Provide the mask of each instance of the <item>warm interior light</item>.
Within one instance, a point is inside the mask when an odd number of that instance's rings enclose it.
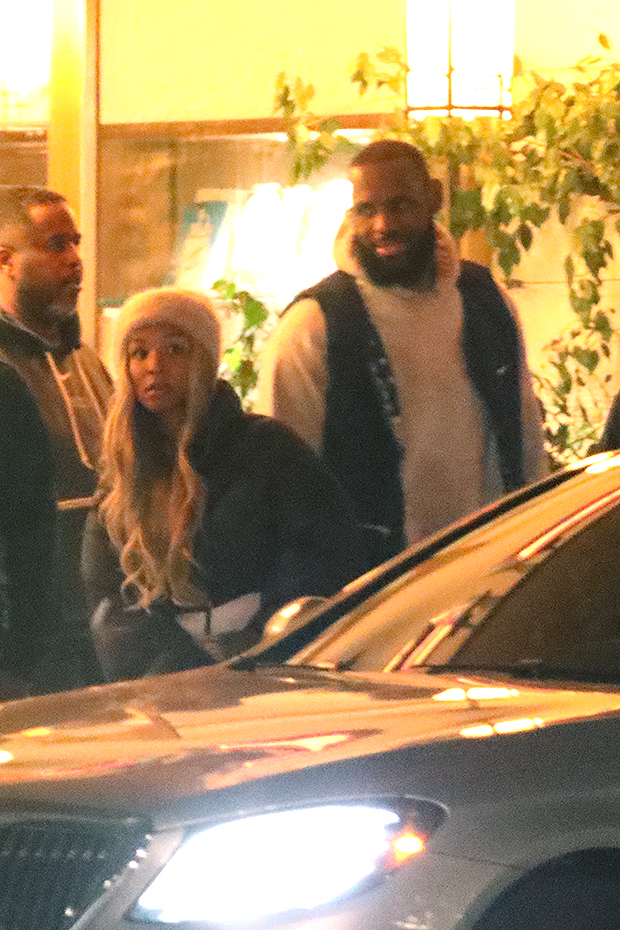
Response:
[[[422,108],[417,117],[424,115],[424,108],[434,108],[438,115],[446,114],[450,107],[460,115],[475,115],[475,107],[496,108],[509,106],[514,50],[514,0],[437,0],[432,4],[421,5],[413,0],[407,0],[407,57],[410,70],[408,78],[408,106],[413,109]]]
[[[208,290],[217,278],[234,279],[238,287],[247,289],[261,298],[283,307],[300,291],[333,271],[336,267],[332,253],[333,243],[346,211],[351,203],[351,183],[345,180],[332,180],[316,191],[304,184],[285,189],[274,183],[256,185],[244,204],[238,204],[228,212],[215,238],[202,278],[202,285]]]
[[[53,15],[53,0],[0,0],[0,11],[2,19],[2,28],[0,32],[0,119],[5,122],[39,122],[48,115],[42,111],[42,99],[30,100],[38,92],[38,99],[49,83],[50,75]]]

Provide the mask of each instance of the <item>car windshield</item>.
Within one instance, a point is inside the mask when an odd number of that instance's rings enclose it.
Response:
[[[620,682],[620,600],[617,590],[620,579],[620,506],[597,506],[609,498],[609,489],[617,483],[617,477],[579,497],[579,483],[555,491],[540,500],[529,502],[459,541],[379,592],[290,660],[294,664],[306,664],[352,671],[407,671],[418,665],[504,672],[525,677],[573,678],[577,680]],[[522,557],[529,545],[558,524],[558,517],[571,523],[570,531]]]
[[[429,658],[429,663],[472,668],[502,668],[537,676],[574,677],[584,680],[620,682],[620,507],[615,507],[572,537],[532,570],[522,582],[494,607],[480,624],[469,631],[463,642],[451,647],[447,638]]]

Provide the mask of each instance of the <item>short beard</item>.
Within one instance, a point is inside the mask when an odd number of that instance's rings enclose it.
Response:
[[[16,302],[20,320],[29,328],[36,332],[45,331],[50,331],[62,326],[64,322],[77,314],[77,295],[75,301],[65,301],[61,307],[56,304],[50,294],[46,290],[19,283],[16,290]]]
[[[426,231],[408,239],[400,236],[392,238],[406,242],[406,251],[400,256],[379,256],[373,246],[368,244],[365,238],[358,236],[353,236],[352,245],[354,254],[371,283],[379,287],[397,286],[422,291],[430,291],[435,288],[437,281],[436,247],[437,241],[435,226],[431,225]]]

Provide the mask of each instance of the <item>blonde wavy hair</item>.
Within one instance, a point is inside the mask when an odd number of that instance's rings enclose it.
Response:
[[[133,587],[139,594],[138,606],[145,607],[160,596],[184,605],[205,606],[206,595],[191,584],[192,540],[200,520],[204,503],[204,490],[200,479],[190,465],[188,451],[191,440],[212,396],[219,365],[219,323],[209,300],[205,296],[168,288],[144,292],[130,299],[121,313],[120,369],[114,395],[104,429],[99,490],[99,513],[111,541],[118,551],[124,577],[123,588]],[[171,437],[161,425],[149,435],[157,415],[144,412],[140,417],[129,375],[127,344],[132,333],[142,326],[163,324],[173,326],[191,341],[190,374],[184,422],[177,438]],[[208,315],[196,334],[195,310]],[[161,513],[167,523],[168,539],[162,538]],[[170,446],[164,450],[166,462],[162,469],[162,444],[169,440]],[[162,507],[162,496],[168,507]]]

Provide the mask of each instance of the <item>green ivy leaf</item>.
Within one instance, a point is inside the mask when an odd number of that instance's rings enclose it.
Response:
[[[506,277],[510,277],[513,269],[520,262],[521,256],[517,245],[513,238],[508,236],[504,246],[500,248],[498,259],[499,264]]]
[[[351,76],[351,82],[358,84],[358,88],[360,95],[363,95],[367,90],[369,86],[369,83],[364,72],[360,69],[356,69]]]
[[[234,372],[239,368],[242,358],[241,348],[239,344],[236,344],[225,351],[223,355],[223,361],[228,369]]]
[[[464,190],[458,188],[451,193],[450,229],[454,237],[458,240],[469,229],[478,229],[484,224],[486,217],[486,211],[483,206],[480,189]]]
[[[263,303],[253,298],[248,295],[245,299],[244,303],[245,323],[246,327],[251,328],[260,326],[265,322],[268,317],[268,313]]]
[[[599,356],[596,350],[579,347],[575,347],[573,350],[572,355],[577,362],[591,374],[599,364]]]
[[[570,212],[571,206],[570,198],[568,194],[564,194],[560,199],[558,203],[558,215],[561,223],[565,224]]]
[[[525,250],[529,250],[533,239],[533,235],[530,227],[527,224],[523,223],[519,226],[518,232],[518,236],[521,243]]]
[[[257,370],[253,364],[249,359],[244,359],[241,363],[237,371],[236,385],[243,398],[256,386],[258,374]]]
[[[543,207],[538,204],[528,204],[521,212],[522,219],[530,223],[537,228],[540,228],[548,218],[551,210]]]
[[[591,56],[578,63],[579,80],[566,84],[529,72],[531,91],[513,103],[513,121],[478,119],[469,122],[456,117],[449,120],[433,117],[417,121],[401,104],[406,65],[399,49],[382,49],[373,56],[364,53],[358,56],[352,78],[360,90],[382,87],[384,92],[393,94],[395,110],[377,135],[409,140],[430,160],[434,170],[446,169],[450,179],[450,199],[443,219],[459,239],[466,230],[481,226],[508,281],[523,252],[536,240],[536,232],[556,210],[561,222],[573,229],[585,196],[595,198],[605,219],[586,221],[574,235],[571,255],[565,257],[564,267],[575,323],[547,347],[551,377],[534,377],[546,411],[545,432],[558,462],[566,463],[584,452],[595,437],[605,400],[599,398],[615,348],[614,317],[600,309],[600,275],[614,253],[604,227],[620,229],[620,64]],[[289,82],[281,75],[277,90],[288,121],[290,159],[295,180],[305,179],[345,146],[332,117],[320,124],[303,111],[310,98],[303,83]],[[609,39],[601,32],[598,44],[608,52]],[[467,191],[460,188],[464,167],[468,169]],[[320,136],[308,141],[308,130],[318,128]],[[587,403],[578,395],[581,387],[590,395]],[[522,65],[515,63],[515,77],[521,73]]]
[[[600,272],[607,264],[606,255],[604,249],[585,249],[583,253],[584,260],[588,269],[594,277],[598,278]]]
[[[580,281],[580,292],[582,297],[590,302],[591,306],[598,303],[600,300],[600,292],[594,281],[588,279]]]
[[[600,310],[594,317],[594,327],[601,335],[605,342],[609,341],[613,335],[613,329],[606,313]],[[601,348],[608,348],[606,345]]]
[[[321,122],[319,128],[320,132],[330,134],[334,133],[341,128],[341,122],[335,117],[331,117]]]
[[[576,231],[577,237],[583,249],[595,249],[600,247],[605,231],[605,225],[603,220],[585,220],[579,226]]]
[[[572,385],[572,377],[565,364],[559,363],[551,362],[552,366],[555,367],[561,379],[556,388],[560,396],[565,396],[570,392]]]
[[[592,303],[589,299],[577,295],[577,294],[572,288],[569,293],[569,298],[571,306],[574,311],[581,319],[582,325],[586,325],[589,320]]]
[[[512,219],[512,213],[506,199],[506,196],[504,190],[500,189],[495,198],[492,213],[494,221],[500,226],[508,226]]]

